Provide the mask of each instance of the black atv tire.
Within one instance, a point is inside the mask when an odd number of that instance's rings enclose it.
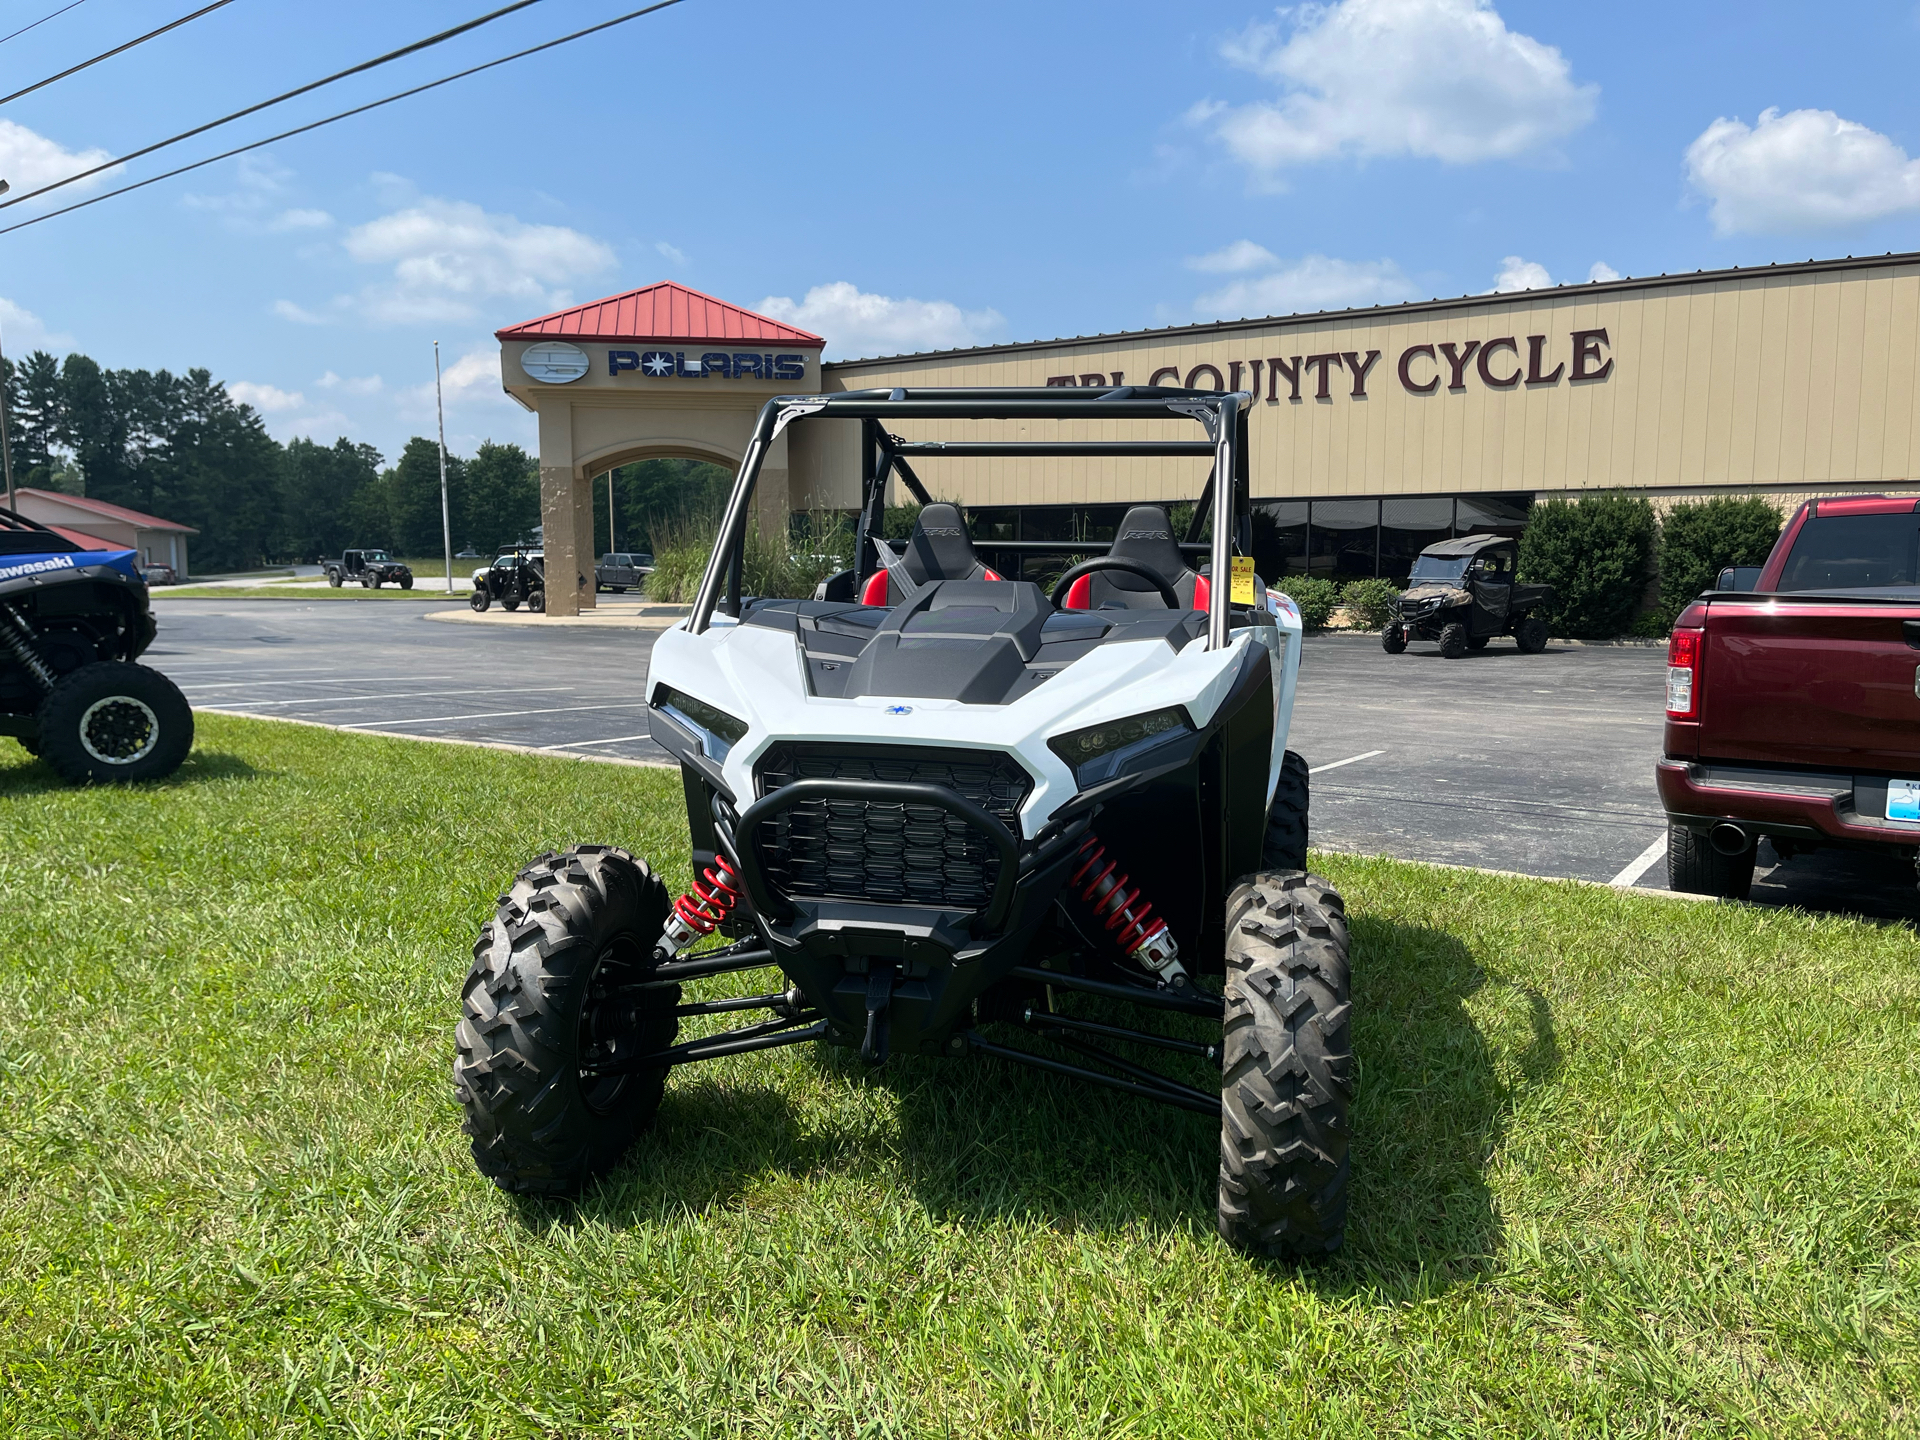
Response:
[[[1306,870],[1309,836],[1310,779],[1306,762],[1298,753],[1288,750],[1284,755],[1263,841],[1262,866],[1264,870]]]
[[[371,577],[363,574],[360,578],[360,583],[363,589],[369,589],[373,588],[373,581]]]
[[[1469,651],[1474,652],[1482,651],[1488,647],[1491,636],[1470,636],[1467,641],[1467,647]]]
[[[1217,1229],[1228,1242],[1246,1251],[1284,1258],[1322,1257],[1342,1245],[1346,1214],[1353,1059],[1349,1033],[1351,1007],[1344,905],[1339,895],[1317,877],[1298,871],[1272,871],[1249,877],[1229,896],[1227,917],[1222,1130]]]
[[[517,611],[521,603],[519,599],[515,597],[510,596],[502,599],[503,608],[509,611]]]
[[[1536,615],[1530,615],[1523,619],[1515,631],[1516,642],[1520,651],[1527,654],[1538,654],[1544,652],[1548,643],[1548,626],[1544,619]]]
[[[403,578],[398,582],[402,590],[409,591],[414,587],[414,579],[411,575]]]
[[[1404,653],[1408,645],[1408,633],[1404,625],[1394,623],[1386,626],[1382,632],[1382,646],[1386,653],[1396,655]]]
[[[331,588],[340,588],[342,584],[342,576],[337,572],[328,570],[326,578]]]
[[[1441,656],[1450,660],[1463,658],[1468,649],[1468,636],[1466,626],[1459,622],[1452,622],[1442,626],[1438,637]]]
[[[381,577],[375,576],[370,578],[369,583],[370,587],[376,590],[381,589],[384,582]]]
[[[563,854],[544,854],[522,870],[473,948],[473,963],[465,983],[452,1077],[477,1168],[503,1190],[520,1194],[574,1194],[613,1168],[654,1118],[664,1093],[667,1067],[608,1077],[583,1077],[577,1067],[583,1055],[601,1046],[610,1057],[650,1054],[671,1046],[678,1031],[679,985],[648,988],[627,1004],[605,999],[605,990],[644,979],[671,908],[667,889],[642,860],[611,846],[577,845]]]
[[[94,661],[61,677],[39,707],[39,754],[62,778],[72,783],[136,781],[162,778],[178,768],[192,747],[194,724],[191,707],[174,682],[156,670],[126,661]]]
[[[20,746],[30,755],[37,758],[41,755],[41,743],[37,737],[16,736],[13,737]]]
[[[544,613],[546,608],[546,598],[544,589],[535,589],[529,593],[526,601],[528,610],[535,613]]]
[[[1746,900],[1750,894],[1755,864],[1755,847],[1751,847],[1741,856],[1728,856],[1713,847],[1705,833],[1670,823],[1668,829],[1667,865],[1669,889],[1676,892],[1711,896],[1735,900]]]
[[[627,593],[628,587],[624,586],[609,586],[610,591],[617,595]]]
[[[491,603],[491,598],[487,591],[475,590],[470,597],[469,603],[472,610],[479,613],[483,613],[487,611]]]

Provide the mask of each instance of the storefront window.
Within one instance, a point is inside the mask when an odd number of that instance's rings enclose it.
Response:
[[[1451,538],[1455,506],[1452,497],[1391,499],[1383,502],[1380,538],[1380,573],[1404,586],[1414,560],[1426,546]]]
[[[1351,579],[1372,577],[1376,572],[1380,501],[1370,500],[1314,500],[1311,507],[1307,569],[1312,576],[1343,582]]]
[[[1518,537],[1524,529],[1532,501],[1532,496],[1480,495],[1459,497],[1454,533],[1459,536],[1484,533]]]
[[[1252,517],[1252,550],[1258,575],[1270,583],[1286,575],[1307,573],[1307,550],[1308,503],[1304,501],[1265,501],[1254,503]]]

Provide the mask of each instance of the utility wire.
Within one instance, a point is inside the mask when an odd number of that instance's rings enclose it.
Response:
[[[232,2],[232,0],[215,0],[215,2],[157,29],[9,95],[0,98],[0,106],[8,103],[171,31]]]
[[[84,0],[70,0],[70,2],[58,10],[18,30],[0,38],[0,43],[4,43],[24,33],[69,10],[78,6]]]
[[[0,202],[0,209],[11,207],[193,137],[325,86],[434,46],[533,4],[540,0],[515,0],[515,2],[465,23],[207,123],[39,188],[26,194]]]
[[[660,0],[656,3],[590,27],[395,94],[177,168],[91,198],[0,229],[0,236],[144,187],[381,107],[469,76],[556,47],[678,4],[683,0]]]

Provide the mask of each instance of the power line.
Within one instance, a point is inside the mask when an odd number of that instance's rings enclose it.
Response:
[[[4,43],[26,32],[67,11],[77,7],[84,0],[71,0],[68,4],[46,16],[18,30],[0,38],[0,43]]]
[[[660,0],[656,3],[590,27],[395,94],[218,154],[21,222],[0,229],[0,236],[81,209],[153,184],[402,100],[476,74],[634,20],[679,3],[683,0]]]
[[[39,188],[24,195],[0,202],[0,209],[10,207],[154,152],[341,80],[429,48],[534,4],[540,0],[515,0],[515,2],[465,23],[207,123]]]
[[[110,50],[0,99],[0,106],[10,102],[171,31],[232,2],[232,0],[216,0],[212,4]]]

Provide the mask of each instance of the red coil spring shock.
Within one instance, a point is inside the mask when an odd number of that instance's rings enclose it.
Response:
[[[666,927],[661,948],[668,957],[715,931],[727,918],[742,897],[737,875],[724,856],[717,856],[714,865],[704,867],[689,891],[673,903],[673,916]]]
[[[1108,859],[1097,837],[1089,833],[1075,854],[1082,861],[1068,882],[1068,890],[1090,908],[1094,919],[1103,922],[1103,928],[1114,936],[1123,952],[1132,955],[1167,930],[1165,919],[1151,917],[1151,903],[1140,903],[1141,890],[1137,887],[1129,890],[1129,876],[1117,870],[1117,862]]]

